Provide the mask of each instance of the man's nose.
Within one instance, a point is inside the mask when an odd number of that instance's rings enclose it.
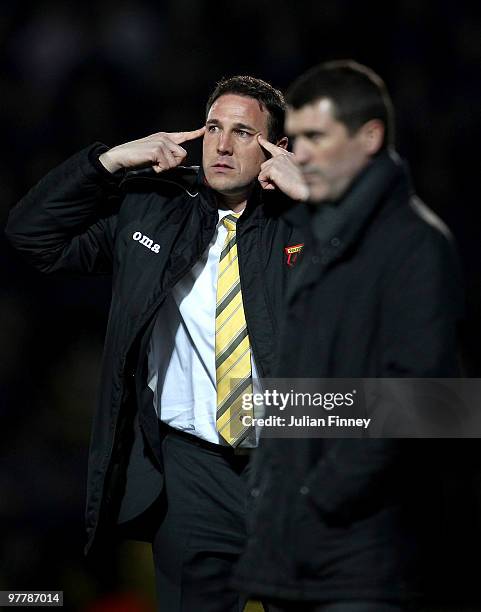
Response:
[[[232,154],[232,143],[231,136],[225,132],[221,132],[218,137],[217,144],[217,152],[220,154]]]
[[[302,165],[308,164],[310,157],[310,148],[304,139],[300,138],[296,138],[293,144],[293,151],[296,157],[297,162]]]

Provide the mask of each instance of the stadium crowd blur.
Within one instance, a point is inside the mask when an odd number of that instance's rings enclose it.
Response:
[[[481,264],[477,144],[481,138],[477,116],[481,103],[479,5],[447,2],[427,3],[405,0],[371,6],[346,0],[246,1],[221,4],[204,0],[135,0],[68,3],[58,1],[2,3],[0,22],[0,131],[0,225],[4,223],[10,208],[41,176],[72,153],[97,139],[113,145],[158,131],[195,129],[203,124],[205,101],[214,83],[223,75],[252,74],[283,88],[302,71],[320,60],[351,57],[372,67],[385,78],[397,111],[397,137],[399,153],[409,160],[418,194],[444,219],[456,237],[464,265],[468,290],[467,319],[463,345],[463,362],[468,376],[481,376]],[[43,277],[23,264],[1,237],[2,282],[0,288],[0,589],[64,589],[65,609],[98,612],[113,610],[131,612],[153,609],[149,548],[122,546],[107,557],[85,562],[83,555],[83,513],[88,439],[109,302],[109,279],[64,279]],[[452,478],[452,512],[447,520],[457,523],[456,533],[447,545],[453,547],[446,598],[480,599],[473,576],[481,558],[481,472],[472,467],[472,446],[460,440],[459,451],[466,454],[466,470]],[[200,147],[195,143],[190,161],[199,164]]]

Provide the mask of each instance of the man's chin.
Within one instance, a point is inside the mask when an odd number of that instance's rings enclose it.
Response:
[[[312,184],[308,186],[309,188],[309,194],[308,201],[312,204],[322,204],[330,200],[329,190],[325,187],[321,185]]]
[[[222,195],[229,196],[236,195],[245,191],[248,186],[242,185],[237,182],[224,177],[219,177],[216,176],[212,177],[206,177],[209,187]]]

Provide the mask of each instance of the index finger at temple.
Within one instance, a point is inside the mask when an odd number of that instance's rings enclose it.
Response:
[[[283,148],[275,145],[267,140],[261,135],[259,133],[258,138],[259,144],[270,153],[274,157],[281,155],[283,155],[287,152]]]
[[[183,132],[176,132],[171,134],[170,136],[173,141],[178,144],[198,138],[202,136],[205,132],[205,126],[204,126],[196,130]]]

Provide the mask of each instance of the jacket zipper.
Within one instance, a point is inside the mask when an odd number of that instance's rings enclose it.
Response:
[[[248,333],[249,341],[254,358],[254,360],[258,374],[260,374],[263,378],[264,373],[261,361],[260,362],[259,356],[256,345],[256,341],[252,341],[254,336],[250,334],[250,325],[248,320],[248,316],[246,308],[244,306],[244,314],[246,321],[246,325]],[[239,240],[238,245],[237,252],[239,271],[239,275],[241,287],[241,292],[242,294],[243,261],[243,257],[241,254],[242,249],[239,248],[240,242]]]

